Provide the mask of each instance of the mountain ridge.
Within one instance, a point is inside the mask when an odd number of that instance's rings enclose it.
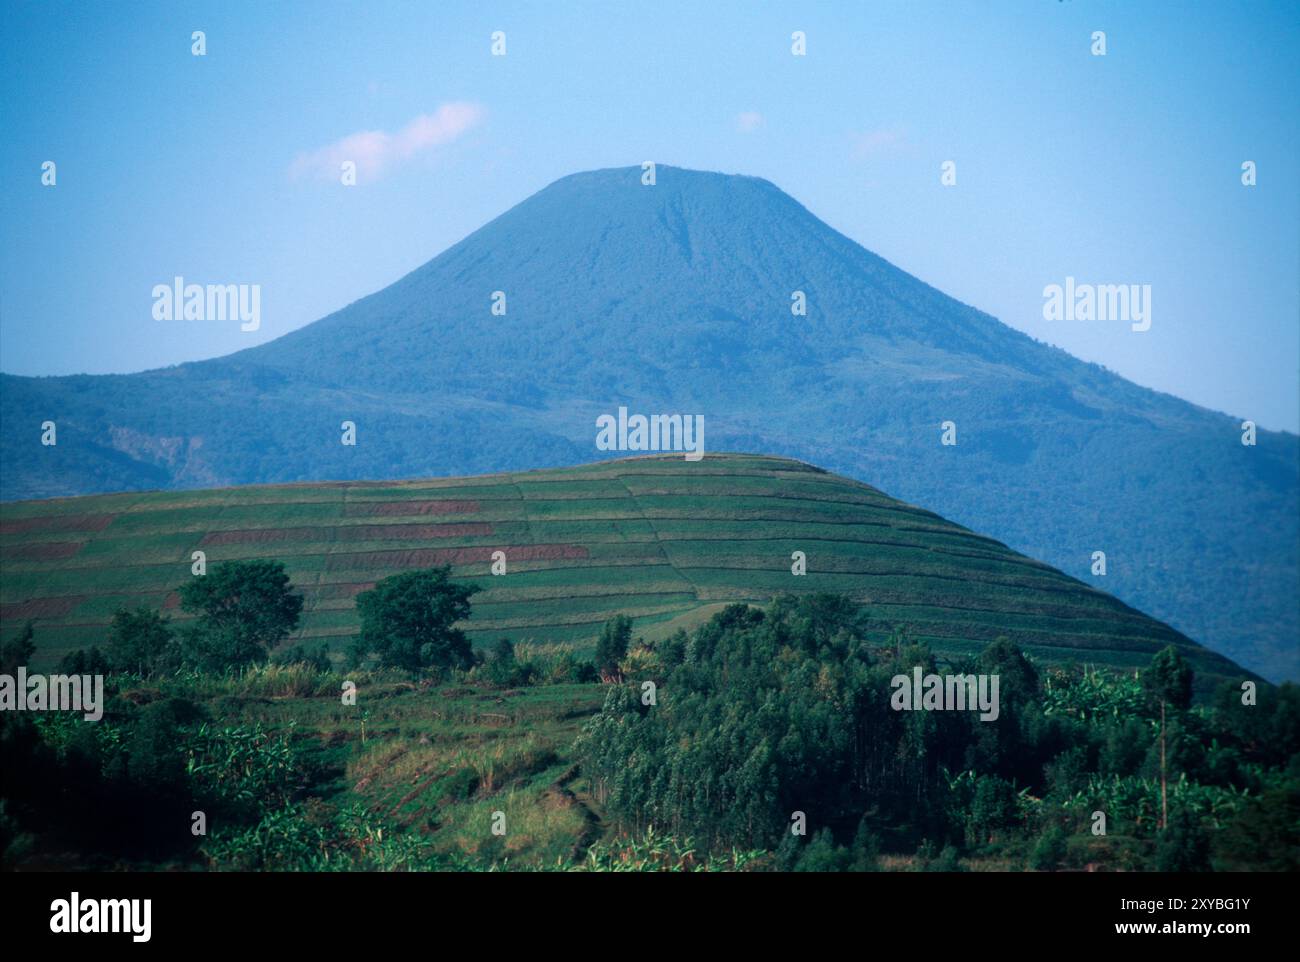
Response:
[[[780,593],[836,592],[858,600],[880,641],[904,626],[947,658],[970,656],[997,637],[1007,637],[1049,663],[1083,660],[1118,668],[1141,667],[1167,643],[1178,647],[1202,675],[1200,688],[1253,675],[1113,597],[921,507],[896,500],[871,486],[792,459],[740,454],[711,454],[694,463],[672,454],[622,458],[569,467],[455,478],[299,483],[179,492],[125,493],[0,505],[0,561],[7,573],[0,600],[0,622],[10,629],[34,617],[39,657],[47,664],[69,651],[99,643],[116,607],[156,607],[183,621],[174,590],[190,575],[191,551],[204,550],[208,566],[254,558],[279,559],[306,600],[302,629],[285,644],[322,643],[342,652],[360,627],[352,599],[381,577],[414,567],[451,563],[456,579],[478,585],[473,615],[463,626],[479,648],[501,639],[592,647],[605,619],[624,612],[634,617],[638,633],[654,640],[698,622],[730,602],[764,604]],[[803,551],[807,574],[794,574],[793,552]],[[498,551],[506,568],[493,575]]]

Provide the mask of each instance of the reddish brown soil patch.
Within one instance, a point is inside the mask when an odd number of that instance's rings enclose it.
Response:
[[[44,516],[0,522],[0,534],[12,534],[32,532],[47,533],[91,532],[103,531],[118,515],[110,513],[103,514]]]
[[[85,542],[45,542],[15,545],[5,551],[12,560],[47,561],[61,560],[73,557],[84,547]]]
[[[180,596],[178,592],[172,591],[167,594],[162,606],[166,611],[180,608]]]
[[[463,514],[477,513],[480,509],[480,502],[473,500],[414,500],[408,501],[348,504],[345,509],[345,516],[389,516]]]
[[[321,537],[321,527],[301,527],[292,528],[242,529],[212,532],[204,536],[200,543],[201,546],[212,546],[246,544],[256,544],[309,541]]]
[[[429,540],[443,538],[484,536],[492,534],[492,526],[485,523],[455,523],[451,524],[415,524],[363,525],[327,528],[321,526],[286,528],[244,529],[210,532],[200,542],[201,546],[250,545],[293,542],[328,541],[332,538],[343,541],[410,540]]]
[[[327,558],[327,570],[406,568],[426,567],[449,564],[468,564],[490,561],[493,550],[504,550],[508,561],[584,559],[589,555],[585,546],[568,544],[544,544],[508,547],[492,546],[394,551],[360,552],[332,555]]]
[[[22,620],[39,618],[60,617],[69,614],[85,597],[79,595],[34,599],[22,602],[0,605],[0,620]]]
[[[492,534],[492,525],[484,523],[456,523],[454,524],[401,524],[348,526],[337,529],[339,540],[354,541],[393,540],[425,540],[443,538],[484,536]]]
[[[375,586],[375,582],[328,584],[305,588],[320,600],[335,600],[353,598],[363,592],[371,589]]]

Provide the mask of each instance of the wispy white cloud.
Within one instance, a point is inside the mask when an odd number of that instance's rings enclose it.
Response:
[[[750,133],[756,131],[765,125],[765,119],[763,115],[756,111],[744,111],[737,115],[736,120],[736,126],[737,130],[743,133]]]
[[[342,164],[346,161],[355,162],[359,181],[377,179],[393,168],[435,148],[455,141],[482,121],[485,111],[480,105],[469,102],[451,102],[440,105],[434,113],[417,116],[396,133],[374,130],[354,133],[324,147],[297,155],[290,168],[291,177],[311,176],[333,180],[339,177]]]
[[[858,159],[867,159],[903,146],[906,142],[906,137],[901,130],[889,128],[881,128],[852,136],[852,149],[854,157]]]

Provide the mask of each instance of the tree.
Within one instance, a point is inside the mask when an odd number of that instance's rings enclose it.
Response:
[[[1038,765],[1031,749],[1032,739],[1029,728],[1033,723],[1033,711],[1030,706],[1037,702],[1041,688],[1039,675],[1035,667],[1015,644],[1004,637],[998,637],[981,652],[970,670],[997,677],[999,682],[999,715],[996,723],[976,723],[961,767],[994,772],[1009,780],[1024,784],[1036,777]]]
[[[1173,645],[1169,645],[1154,656],[1150,667],[1143,677],[1144,686],[1152,697],[1159,702],[1160,712],[1161,830],[1168,826],[1166,740],[1166,707],[1171,706],[1179,710],[1185,709],[1191,702],[1193,672]]]
[[[68,675],[107,675],[113,667],[110,661],[98,647],[93,646],[88,649],[78,649],[64,655],[59,664],[58,673]]]
[[[598,640],[595,656],[595,663],[603,681],[622,683],[622,673],[619,665],[626,656],[632,633],[632,619],[625,615],[618,615],[605,622]]]
[[[109,629],[107,647],[108,660],[117,670],[147,675],[158,667],[174,637],[168,622],[159,612],[141,605],[133,611],[121,606],[114,614]]]
[[[199,667],[221,669],[264,660],[270,650],[297,628],[303,604],[302,596],[293,592],[282,562],[269,560],[223,562],[207,575],[194,577],[179,588],[182,609],[198,615],[198,621],[186,633],[187,659]]]
[[[880,869],[879,857],[880,851],[879,840],[865,819],[860,822],[851,847],[851,859],[848,870],[855,872],[874,872]]]
[[[18,637],[0,647],[0,670],[7,674],[14,674],[18,667],[28,664],[36,649],[34,641],[34,624],[29,620],[23,626]]]
[[[746,605],[730,605],[691,633],[684,660],[662,676],[653,708],[632,685],[610,685],[601,712],[588,723],[575,749],[611,824],[636,833],[650,824],[671,834],[688,834],[705,849],[780,847],[776,864],[790,869],[801,856],[790,839],[796,810],[815,820],[810,835],[827,826],[845,843],[867,809],[913,813],[927,805],[936,813],[943,799],[921,782],[923,765],[899,747],[913,713],[894,712],[889,705],[890,666],[873,666],[864,629],[845,622],[843,609],[811,594],[773,604],[768,612]],[[630,632],[630,622],[611,620],[601,638],[599,667],[608,677]],[[872,862],[865,834],[861,850],[844,848],[844,865]]]
[[[381,579],[374,588],[359,595],[356,604],[362,623],[359,648],[376,652],[383,664],[414,670],[432,667],[468,667],[472,662],[471,646],[463,631],[452,627],[470,616],[470,597],[480,590],[476,585],[460,585],[450,580],[451,566],[406,572]]]
[[[1015,825],[1018,819],[1016,790],[1011,783],[995,775],[979,775],[976,780],[967,818],[967,835],[972,844],[984,844],[992,841],[996,833]]]

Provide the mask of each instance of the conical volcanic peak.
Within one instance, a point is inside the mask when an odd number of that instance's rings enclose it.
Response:
[[[1257,446],[1242,447],[1240,421],[1149,390],[1036,341],[930,287],[840,234],[766,180],[658,166],[649,186],[639,165],[577,174],[555,181],[385,289],[276,341],[217,360],[118,377],[0,378],[0,411],[6,424],[60,423],[58,448],[41,446],[29,430],[0,433],[4,498],[29,498],[102,491],[334,479],[455,475],[579,463],[610,454],[597,446],[596,419],[619,410],[702,417],[709,450],[761,451],[816,462],[952,518],[1125,600],[1272,678],[1300,677],[1300,614],[1294,601],[1300,539],[1300,440],[1261,430]],[[357,425],[357,445],[339,444],[340,423]]]

